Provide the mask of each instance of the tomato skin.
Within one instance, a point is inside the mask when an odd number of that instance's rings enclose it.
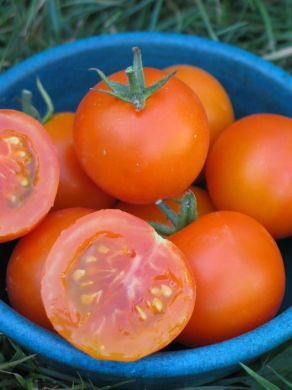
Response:
[[[170,226],[171,224],[167,217],[165,215],[155,204],[144,205],[140,205],[130,204],[123,202],[117,202],[116,208],[122,210],[138,217],[148,222],[152,221],[161,223]],[[214,207],[209,197],[207,192],[198,187],[192,186],[189,189],[193,192],[196,198],[197,204],[197,212],[199,217],[210,212],[214,211]],[[173,211],[178,212],[179,210],[179,204],[171,200],[166,200],[166,203]],[[184,194],[182,194],[177,197],[178,199]]]
[[[255,328],[269,320],[275,315],[280,306],[285,291],[285,272],[281,254],[274,240],[262,225],[252,218],[243,214],[231,211],[219,211],[203,216],[174,235],[169,239],[183,251],[195,276],[197,285],[197,296],[195,308],[192,317],[178,339],[182,343],[188,346],[202,346],[222,341],[239,335]]]
[[[92,90],[84,97],[77,110],[74,128],[74,141],[77,155],[84,169],[94,182],[105,191],[115,197],[126,202],[141,204],[154,203],[156,200],[174,196],[184,191],[189,186],[199,173],[205,161],[209,143],[209,132],[205,113],[199,100],[192,90],[179,80],[173,77],[159,90],[148,99],[144,108],[137,112],[133,105],[120,100],[107,94]],[[156,69],[144,68],[145,78],[147,87],[164,77],[165,73]],[[127,79],[124,70],[111,75],[110,80],[126,83]],[[95,88],[107,89],[102,81]]]
[[[42,297],[47,314],[57,331],[66,339],[78,348],[97,359],[124,361],[132,361],[162,348],[175,338],[186,324],[193,310],[195,298],[195,286],[182,253],[175,245],[159,236],[150,225],[140,219],[119,210],[110,209],[98,211],[79,219],[76,223],[64,231],[52,248],[47,260],[42,281]]]
[[[1,222],[0,233],[0,242],[5,242],[22,236],[28,232],[41,221],[42,218],[48,213],[54,202],[58,185],[60,168],[55,149],[47,133],[41,124],[37,120],[26,114],[15,110],[5,109],[0,109],[0,157],[1,161],[0,166],[0,218]]]
[[[283,238],[292,234],[292,119],[274,114],[255,114],[236,121],[227,129],[221,135],[211,150],[206,164],[206,179],[210,195],[216,208],[242,212],[253,217],[266,227],[269,232],[276,238]]]
[[[73,143],[73,126],[75,114],[68,112],[62,112],[54,115],[44,126],[48,132],[56,148],[61,167],[59,185],[54,205],[54,210],[72,207],[82,207],[96,209],[109,208],[115,203],[114,199],[96,186],[85,173],[77,159]]]
[[[40,296],[42,271],[49,252],[54,243],[63,230],[73,224],[79,218],[93,211],[93,210],[82,208],[70,208],[49,213],[41,223],[32,231],[24,237],[19,240],[9,260],[6,278],[7,291],[10,303],[18,312],[35,323],[50,330],[54,330],[47,316]]]
[[[203,69],[189,65],[174,65],[164,69],[168,73],[176,71],[175,76],[187,84],[197,95],[201,101],[206,112],[210,130],[210,146],[212,146],[222,131],[234,121],[234,114],[232,104],[228,95],[221,83],[212,75]]]

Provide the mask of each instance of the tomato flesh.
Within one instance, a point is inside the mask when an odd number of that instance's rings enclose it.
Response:
[[[26,114],[13,110],[6,110],[2,109],[0,112],[0,222],[0,242],[5,242],[24,235],[34,227],[48,212],[53,205],[57,190],[59,178],[59,164],[56,153],[49,137],[42,125],[33,118]]]
[[[160,349],[173,340],[185,326],[193,310],[195,297],[193,281],[182,254],[173,244],[159,236],[146,222],[119,210],[102,210],[79,219],[75,224],[63,232],[61,237],[57,240],[48,257],[42,282],[42,297],[47,314],[57,331],[75,346],[94,357],[101,359],[124,361],[135,360]]]

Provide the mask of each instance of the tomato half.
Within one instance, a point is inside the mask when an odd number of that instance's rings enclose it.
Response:
[[[243,214],[231,211],[222,211],[206,214],[174,235],[169,239],[183,251],[196,278],[197,292],[196,304],[192,317],[178,339],[182,343],[188,346],[206,345],[222,341],[236,336],[255,328],[271,319],[279,309],[285,291],[285,272],[281,254],[274,240],[262,225],[252,218]]]
[[[217,209],[233,210],[245,213],[253,217],[266,227],[276,239],[292,235],[292,119],[284,116],[273,114],[254,114],[238,120],[222,133],[210,152],[206,167],[206,176],[209,192],[214,204]]]
[[[47,122],[44,125],[50,136],[56,148],[61,167],[60,176],[60,181],[54,205],[54,209],[59,209],[71,207],[86,207],[95,209],[99,209],[111,207],[115,201],[112,197],[97,187],[89,178],[81,167],[75,152],[73,142],[73,126],[75,114],[73,113],[66,112],[56,114]]]
[[[142,219],[148,222],[152,221],[164,224],[171,225],[170,221],[168,219],[164,213],[154,204],[142,205],[129,204],[124,202],[118,202],[115,208],[125,211]],[[214,207],[213,206],[210,198],[207,192],[198,187],[192,186],[190,188],[193,192],[196,198],[197,206],[197,211],[198,217],[208,213],[214,211]],[[179,203],[174,200],[166,200],[166,203],[173,211],[178,212],[179,210]],[[182,195],[177,196],[176,199],[181,199]]]
[[[212,145],[218,137],[222,131],[234,121],[234,114],[232,104],[228,95],[222,84],[211,74],[203,69],[189,65],[174,65],[164,69],[169,73],[176,71],[175,76],[187,84],[197,95],[201,101],[206,112],[210,130],[210,145]]]
[[[48,212],[53,205],[57,190],[59,179],[59,163],[55,150],[47,133],[43,127],[38,121],[26,114],[13,110],[0,109],[0,242],[8,241],[24,235],[34,227]]]
[[[41,298],[41,278],[44,265],[49,252],[54,243],[63,230],[73,224],[79,218],[93,211],[92,210],[83,208],[72,208],[70,209],[60,210],[49,213],[41,223],[32,231],[24,237],[19,240],[8,262],[6,281],[8,297],[11,305],[21,314],[39,325],[49,329],[53,329],[52,325],[47,317]]]
[[[108,89],[104,82],[98,84],[82,100],[77,110],[74,128],[74,141],[77,155],[84,169],[94,182],[106,192],[119,199],[129,203],[145,204],[153,203],[157,200],[175,196],[188,188],[199,173],[205,161],[209,143],[209,130],[205,113],[199,100],[193,91],[177,78],[173,77],[147,100],[144,108],[139,111],[131,104],[118,99],[95,89]],[[147,86],[154,84],[164,77],[167,73],[151,68],[144,68],[145,78]],[[110,80],[126,84],[127,78],[124,70],[110,76]]]
[[[175,245],[159,236],[149,224],[131,215],[121,211],[108,209],[95,212],[80,219],[73,225],[64,231],[54,245],[48,257],[42,281],[42,297],[47,314],[55,329],[66,339],[81,350],[98,359],[125,361],[131,361],[161,349],[179,334],[189,319],[194,307],[195,293],[192,277],[186,265],[184,256]]]

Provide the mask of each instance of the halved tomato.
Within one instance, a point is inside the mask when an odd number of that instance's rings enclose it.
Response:
[[[53,205],[57,190],[59,179],[59,164],[55,150],[47,133],[41,124],[29,115],[14,110],[2,109],[0,112],[0,242],[5,242],[24,235],[34,227],[48,212]]]
[[[42,298],[47,314],[55,329],[66,339],[81,350],[98,359],[125,361],[132,361],[158,350],[170,343],[185,327],[193,311],[195,298],[194,283],[182,253],[174,244],[158,235],[150,225],[136,217],[121,211],[108,209],[95,212],[81,218],[75,224],[63,231],[55,243],[47,259],[42,281]]]

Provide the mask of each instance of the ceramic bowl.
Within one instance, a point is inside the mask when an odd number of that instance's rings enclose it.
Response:
[[[259,112],[268,112],[291,116],[292,86],[292,78],[279,68],[251,54],[231,46],[196,37],[172,34],[150,33],[129,33],[106,36],[98,36],[62,45],[29,58],[0,76],[0,108],[20,108],[19,100],[21,89],[31,89],[37,99],[35,80],[38,75],[55,103],[56,111],[74,110],[82,97],[97,81],[96,73],[87,71],[92,67],[99,67],[108,74],[126,67],[132,62],[132,46],[141,47],[145,66],[162,68],[172,64],[183,63],[191,64],[204,68],[218,78],[225,87],[234,105],[236,117]],[[11,248],[11,244],[1,245],[2,302],[0,300],[0,330],[50,364],[61,370],[77,371],[98,384],[119,382],[130,378],[134,380],[124,388],[172,389],[209,382],[238,369],[238,362],[249,362],[292,338],[292,240],[286,239],[279,243],[286,265],[288,283],[284,301],[279,313],[274,319],[252,331],[227,341],[204,347],[187,349],[174,345],[165,350],[135,362],[125,363],[95,360],[74,348],[60,337],[35,325],[18,314],[7,303],[4,280],[6,262]],[[42,103],[37,101],[39,109],[44,109]]]

